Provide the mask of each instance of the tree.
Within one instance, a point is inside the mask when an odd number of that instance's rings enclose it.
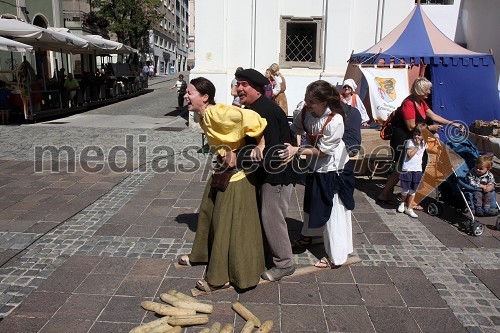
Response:
[[[143,53],[149,53],[149,31],[164,18],[163,14],[158,12],[157,8],[161,6],[161,0],[91,0],[91,8],[96,8],[96,16],[103,22],[109,23],[108,30],[116,34],[119,42],[127,44],[139,50]]]

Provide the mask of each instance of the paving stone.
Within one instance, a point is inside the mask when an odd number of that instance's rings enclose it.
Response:
[[[119,322],[136,324],[136,325],[140,324],[145,313],[145,311],[139,306],[142,301],[147,300],[141,297],[113,296],[99,316],[97,321]]]
[[[359,290],[356,285],[352,284],[320,284],[320,291],[322,303],[329,305],[363,305],[364,303],[361,295]]]
[[[302,283],[280,283],[280,304],[302,304],[313,305],[321,303],[319,292],[316,284],[308,283],[310,284]]]
[[[128,323],[123,323],[99,322],[95,322],[91,328],[88,332],[89,333],[127,333],[131,331],[134,327],[139,326],[134,324]]]
[[[413,318],[411,314],[407,308],[399,307],[372,307],[368,306],[367,310],[374,326],[376,331],[381,331],[382,332],[386,331],[391,332],[416,332],[414,333],[421,332],[417,324]]]
[[[19,317],[9,316],[5,318],[0,322],[0,333],[16,333],[37,332],[43,327],[48,320],[47,318],[33,318]]]
[[[294,332],[323,332],[327,331],[326,323],[322,311],[318,311],[321,307],[312,305],[281,305],[281,332],[285,332],[289,333]]]
[[[99,315],[102,310],[106,305],[111,297],[108,296],[94,295],[76,294],[72,294],[67,300],[57,311],[54,316],[55,318],[63,320],[68,318],[82,320],[89,320],[94,321]]]
[[[35,292],[30,294],[28,298],[23,302],[19,306],[10,316],[19,317],[46,318],[51,318],[54,314],[59,308],[66,300],[69,296],[69,294],[62,293],[48,292]]]
[[[93,294],[108,295],[113,295],[119,287],[126,275],[112,274],[89,274],[82,282],[75,291],[77,293]]]
[[[392,283],[387,273],[386,268],[382,267],[364,267],[352,266],[351,269],[354,279],[357,284],[387,284]]]
[[[324,306],[325,314],[329,332],[375,332],[367,311],[364,306]],[[356,320],[352,320],[352,318],[356,318]]]
[[[244,293],[239,296],[239,300],[242,304],[253,303],[257,303],[261,304],[264,303],[275,304],[279,304],[280,298],[281,283],[266,283],[268,284],[259,285],[259,287],[248,291]]]
[[[93,321],[87,320],[81,320],[70,318],[60,319],[56,318],[52,318],[40,331],[40,333],[57,333],[64,332],[85,333],[89,330],[93,323]]]
[[[115,295],[131,296],[144,297],[144,295],[151,295],[155,293],[158,289],[163,278],[162,276],[131,275],[128,275],[122,282],[118,289],[116,290]]]

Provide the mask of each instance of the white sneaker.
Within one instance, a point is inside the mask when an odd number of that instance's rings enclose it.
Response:
[[[418,215],[412,210],[414,209],[405,209],[404,212],[406,214],[413,218],[418,218]]]
[[[405,211],[405,205],[403,201],[402,203],[400,203],[397,209],[397,212],[402,213]]]

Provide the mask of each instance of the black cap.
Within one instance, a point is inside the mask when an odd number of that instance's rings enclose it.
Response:
[[[262,87],[268,84],[269,84],[269,80],[262,74],[256,70],[251,68],[234,73],[236,78],[245,79],[252,82],[253,84],[258,86],[262,86]]]

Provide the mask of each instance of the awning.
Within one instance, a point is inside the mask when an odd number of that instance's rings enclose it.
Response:
[[[82,51],[84,52],[100,54],[119,54],[134,53],[138,51],[131,47],[118,42],[113,41],[106,39],[99,35],[82,35],[81,37],[86,40],[92,44],[85,50]]]
[[[17,41],[33,46],[36,49],[70,53],[119,54],[133,53],[139,51],[121,43],[105,39],[99,35],[74,35],[66,28],[59,28],[51,27],[47,29],[30,24],[10,15],[0,15],[0,36],[6,36],[11,37]]]
[[[0,37],[0,50],[4,51],[19,52],[31,52],[33,49],[33,47],[29,45],[14,41],[4,37]]]
[[[31,45],[36,49],[55,51],[62,52],[77,52],[88,46],[88,42],[87,41],[72,34],[68,32],[60,32],[56,30],[61,28],[47,28],[49,29],[40,28],[42,32],[41,36],[36,38],[23,36],[16,37],[16,40]]]
[[[0,20],[0,35],[5,36],[16,37],[20,36],[38,38],[43,34],[42,28],[38,27],[17,19],[13,18],[10,19],[1,17]]]

